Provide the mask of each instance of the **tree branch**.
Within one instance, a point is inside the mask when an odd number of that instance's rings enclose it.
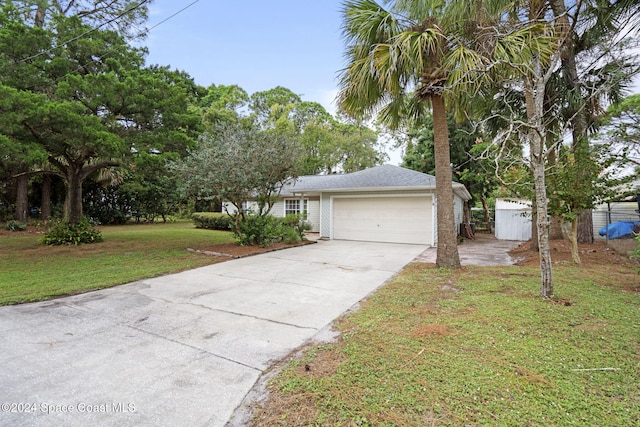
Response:
[[[112,161],[105,161],[89,166],[88,166],[82,169],[81,178],[82,179],[86,178],[88,176],[92,173],[100,169],[102,169],[112,167],[117,167],[121,165],[121,163],[120,162]]]

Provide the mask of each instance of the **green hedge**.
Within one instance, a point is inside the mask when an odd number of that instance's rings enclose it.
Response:
[[[192,214],[192,219],[196,227],[199,228],[221,230],[227,231],[233,229],[233,218],[226,213],[208,212],[197,212]]]

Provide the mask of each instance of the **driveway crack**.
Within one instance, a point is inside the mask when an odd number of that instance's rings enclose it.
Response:
[[[206,309],[212,311],[225,313],[243,317],[250,318],[276,324],[293,327],[298,329],[317,330],[317,328],[308,326],[303,326],[294,324],[261,317],[222,309],[217,308],[213,308],[200,304],[191,303],[187,303],[187,304]]]
[[[151,336],[165,340],[176,344],[190,348],[195,350],[212,356],[218,358],[231,362],[235,364],[249,368],[258,372],[262,372],[262,369],[258,368],[221,355],[217,354],[189,344],[178,341],[156,333],[151,332],[141,328],[131,325],[122,325]]]

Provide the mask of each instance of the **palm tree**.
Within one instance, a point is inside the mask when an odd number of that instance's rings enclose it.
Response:
[[[554,80],[550,81],[556,84],[547,90],[552,94],[553,103],[560,108],[557,117],[564,120],[563,125],[571,130],[572,140],[570,150],[576,160],[587,163],[587,167],[578,170],[589,171],[590,136],[597,130],[597,124],[606,104],[619,102],[632,79],[638,72],[635,56],[626,45],[624,34],[640,27],[640,3],[636,0],[625,0],[613,2],[602,2],[591,0],[576,3],[568,0],[548,0],[548,5],[560,34],[560,66]],[[590,208],[594,202],[591,191],[586,191],[581,198],[577,199],[576,216],[572,221],[572,231],[569,235],[572,245],[573,262],[580,264],[577,242],[589,243],[593,242],[593,227]],[[594,179],[584,173],[581,181],[590,182]],[[589,63],[583,58],[597,58],[597,62]]]
[[[437,267],[460,268],[460,262],[457,248],[453,201],[452,177],[446,113],[446,103],[461,106],[483,86],[492,85],[498,73],[515,58],[521,64],[523,58],[532,57],[539,45],[531,26],[513,27],[507,32],[495,31],[505,10],[498,0],[492,1],[490,13],[486,1],[406,0],[386,1],[388,9],[373,0],[348,0],[343,3],[343,35],[347,44],[346,56],[347,66],[340,74],[339,107],[348,114],[363,117],[376,114],[380,121],[393,129],[422,119],[430,106],[433,120],[437,210]]]

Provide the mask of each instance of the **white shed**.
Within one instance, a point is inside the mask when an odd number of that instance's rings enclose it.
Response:
[[[502,240],[525,241],[531,239],[532,204],[530,200],[511,198],[496,198],[495,215],[495,235],[497,239]]]

